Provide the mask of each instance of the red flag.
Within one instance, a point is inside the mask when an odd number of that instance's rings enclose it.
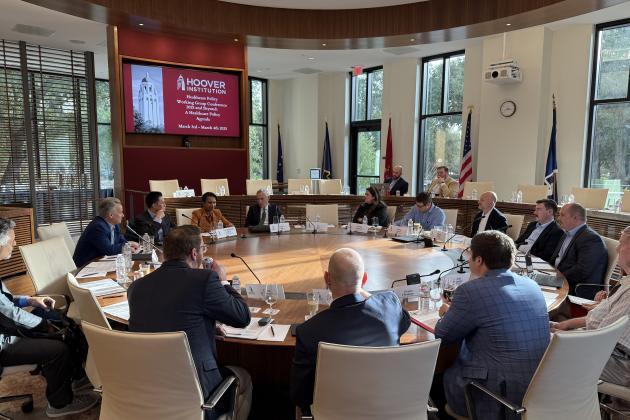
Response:
[[[392,141],[391,118],[390,116],[389,121],[387,140],[386,151],[384,159],[385,159],[385,163],[384,180],[391,179],[393,176],[392,167],[393,169],[393,164]]]

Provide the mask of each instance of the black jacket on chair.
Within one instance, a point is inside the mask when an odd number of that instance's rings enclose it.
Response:
[[[556,267],[564,276],[568,282],[570,288],[569,293],[574,294],[576,285],[582,283],[603,284],[608,262],[608,252],[605,244],[600,235],[585,224],[574,236],[567,248],[562,259]],[[585,288],[583,293],[578,294],[581,297],[592,299],[597,291],[602,289],[597,289]],[[561,238],[551,258],[552,265],[555,265],[555,260],[560,250],[563,241]]]
[[[541,233],[530,249],[530,254],[540,258],[550,263],[551,263],[551,258],[560,240],[563,236],[564,232],[555,221],[552,221]],[[538,221],[534,221],[529,223],[526,229],[518,238],[515,242],[517,247],[526,243],[527,239],[536,228]]]
[[[495,208],[493,208],[488,217],[488,220],[485,227],[485,230],[497,230],[505,233],[508,227],[507,219],[502,213]],[[479,211],[476,215],[472,227],[472,231],[471,236],[474,236],[478,231],[480,223],[483,217],[483,212]]]
[[[247,304],[238,292],[228,285],[222,285],[216,272],[208,270],[190,268],[184,261],[170,260],[163,263],[161,267],[148,275],[132,283],[128,290],[128,298],[130,309],[129,330],[133,332],[167,332],[182,331],[186,333],[204,395],[207,398],[223,379],[219,369],[215,339],[215,325],[218,321],[234,327],[246,327],[250,321],[250,312]]]

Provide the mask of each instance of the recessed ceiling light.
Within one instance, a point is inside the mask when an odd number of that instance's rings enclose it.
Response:
[[[410,41],[410,42],[414,42],[415,40],[415,38],[411,38]]]
[[[234,42],[238,42],[240,40],[238,38],[234,38]]]
[[[144,24],[142,23],[137,24],[140,26],[144,26]]]
[[[81,45],[86,43],[86,42],[82,40],[73,39],[68,41],[71,43],[76,44],[77,44]]]
[[[259,70],[255,70],[257,71],[255,72],[262,73],[262,70],[258,69]]]
[[[507,23],[506,26],[511,26],[511,23]]]
[[[324,47],[328,45],[326,43],[322,43],[322,47],[323,45]]]
[[[316,58],[312,57],[307,57],[308,60],[313,60]]]

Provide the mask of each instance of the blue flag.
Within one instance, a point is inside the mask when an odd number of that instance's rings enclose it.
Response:
[[[557,173],[558,171],[556,153],[556,135],[557,127],[555,96],[553,102],[553,119],[549,146],[545,174],[545,183],[548,188],[548,197],[556,201],[556,203],[558,198],[557,189]]]
[[[332,159],[331,154],[329,132],[327,123],[326,121],[325,141],[323,153],[322,166],[321,165],[322,173],[322,179],[333,179],[332,172]]]
[[[283,183],[284,181],[283,155],[282,143],[281,139],[280,126],[278,122],[278,139],[277,162],[277,169],[276,178],[278,183]]]

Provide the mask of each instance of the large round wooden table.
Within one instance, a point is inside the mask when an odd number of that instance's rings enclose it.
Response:
[[[370,291],[388,289],[394,280],[403,279],[410,273],[428,274],[437,269],[443,271],[453,267],[463,248],[463,244],[457,243],[448,246],[445,252],[440,247],[424,248],[422,244],[396,242],[384,237],[382,232],[350,235],[343,229],[334,229],[324,233],[312,234],[297,230],[280,234],[251,234],[241,230],[239,237],[208,242],[207,255],[217,260],[225,266],[230,279],[234,273],[240,277],[242,286],[258,282],[241,261],[230,256],[232,252],[244,258],[263,283],[283,284],[288,299],[277,302],[274,307],[281,310],[274,318],[275,324],[294,324],[303,322],[308,310],[302,294],[310,289],[326,287],[323,278],[330,256],[337,248],[348,247],[354,249],[363,257],[368,278],[366,289]],[[295,338],[289,333],[283,342],[258,341],[229,338],[218,342],[219,359],[223,365],[240,365],[250,371],[255,388],[267,389],[273,394],[284,394],[288,388],[290,367],[295,345]],[[413,324],[401,340],[402,344],[435,339],[433,333]],[[449,365],[456,354],[456,347],[441,349],[436,368],[439,372]],[[568,288],[565,280],[565,286],[557,291],[557,300],[549,307],[550,311],[557,309],[567,296]],[[98,298],[103,307],[124,300],[126,296]],[[248,299],[249,307],[265,307],[263,301]],[[436,279],[437,275],[425,277],[426,280]],[[286,394],[279,399],[286,404]]]

